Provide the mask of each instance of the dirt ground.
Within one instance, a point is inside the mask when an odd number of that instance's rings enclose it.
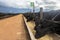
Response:
[[[0,40],[30,40],[29,36],[28,35],[28,31],[27,33],[26,27],[24,23],[23,16],[21,13],[20,15],[18,15],[8,18],[1,20],[0,21]]]

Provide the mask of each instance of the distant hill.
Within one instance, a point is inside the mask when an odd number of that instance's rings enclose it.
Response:
[[[14,16],[19,14],[17,13],[18,14],[11,13],[0,13],[0,20],[6,18],[7,18]]]
[[[26,8],[14,8],[12,7],[0,6],[0,12],[7,13],[19,13],[30,12],[30,9]]]

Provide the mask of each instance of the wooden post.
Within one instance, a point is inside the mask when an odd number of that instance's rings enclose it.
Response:
[[[33,13],[35,13],[35,4],[33,7]]]
[[[35,10],[35,7],[34,2],[30,2],[31,7],[33,7],[33,14]]]
[[[40,11],[40,20],[44,19],[43,18],[43,8],[41,6]]]

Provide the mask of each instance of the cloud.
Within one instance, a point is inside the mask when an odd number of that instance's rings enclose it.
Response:
[[[41,0],[39,1],[37,0],[37,6],[39,4],[39,7],[43,7],[44,9],[48,9],[48,8],[53,10],[54,9],[55,10],[55,9],[60,9],[60,1],[59,0]],[[48,7],[46,8],[46,6]],[[52,8],[53,8],[53,9]]]
[[[58,0],[0,0],[0,5],[12,7],[19,8],[30,8],[31,6],[30,7],[30,2],[34,2],[36,7],[39,6],[37,7],[41,7],[45,8],[45,6],[50,6],[50,5],[54,4],[52,5],[58,8],[55,9],[59,9],[60,7],[60,1]],[[55,4],[51,3],[53,4],[49,4],[49,2],[53,2],[57,4]],[[47,4],[44,3],[48,2],[47,3]],[[39,4],[39,5],[38,6],[38,4]]]
[[[18,8],[22,7],[26,7],[28,5],[27,2],[28,1],[22,0],[0,0],[0,3],[3,3],[5,6],[14,7]],[[0,4],[1,5],[3,4]]]

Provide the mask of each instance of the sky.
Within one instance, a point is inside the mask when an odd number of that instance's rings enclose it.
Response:
[[[30,3],[30,2],[34,2],[36,8],[43,7],[45,9],[53,9],[51,8],[56,9],[60,9],[60,0],[0,0],[0,5],[11,7],[18,8],[31,8]]]

